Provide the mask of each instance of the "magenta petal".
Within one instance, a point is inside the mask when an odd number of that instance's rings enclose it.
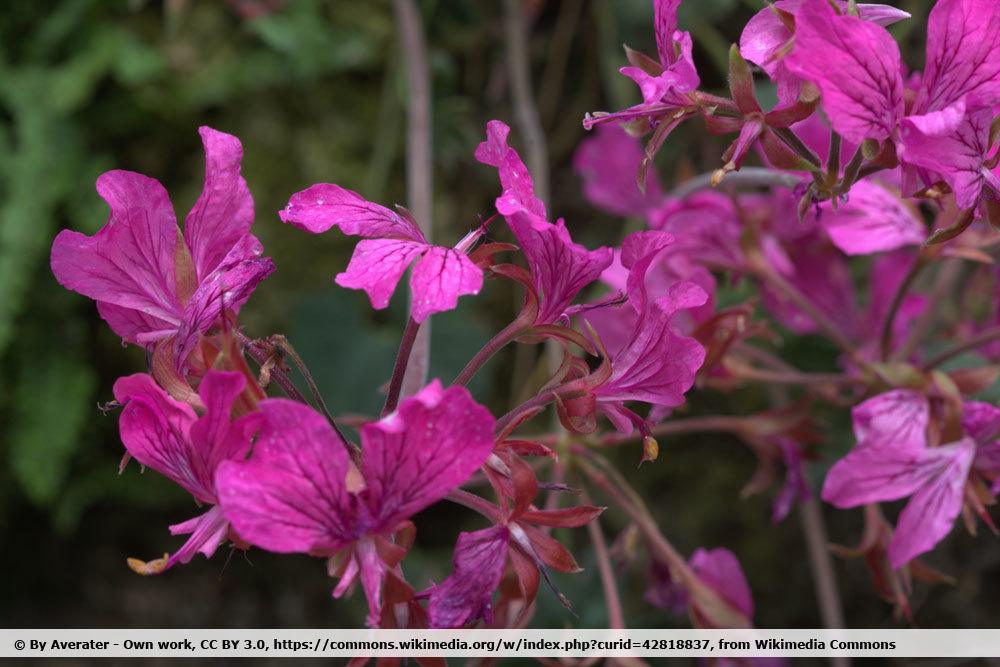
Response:
[[[389,239],[366,239],[358,242],[350,262],[346,270],[336,276],[335,282],[342,287],[363,290],[368,294],[372,307],[376,309],[386,308],[394,291],[403,274],[414,259],[431,247],[421,241]]]
[[[522,207],[535,215],[544,219],[546,215],[544,203],[535,196],[533,179],[518,153],[507,144],[510,128],[504,122],[493,120],[487,123],[487,136],[485,141],[479,144],[475,152],[476,159],[480,162],[497,168],[503,192],[497,203],[498,212],[505,215],[514,210]]]
[[[676,312],[703,305],[708,298],[706,293],[694,283],[681,282],[672,286],[667,295],[647,305],[641,314],[631,339],[626,347],[611,357],[612,373],[606,382],[595,389],[599,401],[606,402],[637,400],[657,405],[672,407],[684,403],[684,394],[693,384],[697,371],[704,361],[705,350],[696,340],[676,333],[670,321]]]
[[[505,526],[497,525],[490,528],[473,532],[464,532],[459,535],[454,552],[452,573],[439,584],[430,589],[428,611],[432,628],[460,628],[480,618],[489,619],[492,595],[499,585],[502,578],[507,558],[508,530]]]
[[[421,322],[431,314],[450,310],[456,307],[459,296],[477,294],[483,285],[483,271],[464,253],[455,249],[438,246],[429,246],[428,250],[415,265],[410,281],[412,293],[412,316],[416,322]]]
[[[185,220],[184,237],[191,252],[199,280],[203,280],[214,270],[241,238],[248,234],[254,218],[253,200],[240,170],[243,153],[240,141],[234,136],[203,126],[199,130],[205,151],[206,165],[203,192]]]
[[[225,542],[229,528],[229,524],[218,506],[213,506],[204,514],[180,524],[170,526],[171,535],[190,534],[191,536],[180,549],[173,553],[168,559],[164,569],[168,569],[177,563],[184,564],[189,562],[196,553],[202,553],[206,558],[210,558],[219,546]]]
[[[621,261],[624,267],[629,270],[626,286],[626,293],[630,303],[637,313],[642,313],[645,309],[647,302],[647,274],[651,265],[659,253],[674,243],[674,236],[664,231],[646,231],[632,233],[623,240],[621,254]]]
[[[478,404],[464,387],[456,386],[443,390],[439,381],[434,380],[414,396],[401,401],[397,410],[381,420],[362,427],[363,455],[363,473],[367,485],[365,499],[373,519],[372,530],[390,530],[401,521],[439,500],[464,482],[486,461],[493,449],[494,418],[486,408]]]
[[[387,238],[407,240],[418,243],[426,243],[424,235],[410,220],[380,205],[365,199],[359,194],[334,184],[319,183],[293,195],[284,209],[279,212],[280,219],[312,233],[323,233],[336,225],[343,234],[368,238]]]
[[[954,192],[958,206],[964,209],[973,207],[980,197],[984,184],[988,179],[984,164],[989,146],[989,137],[992,112],[988,107],[967,111],[964,98],[942,110],[919,116],[907,116],[901,123],[900,159],[907,163],[929,169],[940,174]]]
[[[877,395],[852,408],[853,430],[858,442],[872,441],[896,448],[910,450],[923,448],[926,443],[926,432],[929,422],[929,407],[926,397],[917,391],[909,390],[894,390]]]
[[[192,454],[190,439],[190,430],[197,417],[193,409],[188,405],[175,400],[157,385],[151,376],[144,374],[136,374],[118,379],[113,387],[116,400],[124,405],[119,422],[120,435],[127,452],[142,465],[154,469],[182,486],[200,501],[210,503],[215,501],[212,485],[197,475],[191,466]]]
[[[915,114],[940,110],[967,96],[971,107],[995,105],[1000,93],[1000,15],[994,0],[937,0],[928,17],[926,68],[923,73],[922,85],[914,106]]]
[[[201,334],[211,328],[227,310],[238,311],[260,283],[274,271],[274,263],[270,258],[262,256],[263,247],[253,234],[246,234],[230,250],[212,273],[202,278],[196,290],[185,307],[175,343],[175,360],[178,366],[182,365]]]
[[[850,255],[861,255],[894,250],[905,246],[922,244],[926,237],[926,227],[917,210],[899,196],[880,184],[870,181],[862,181],[854,184],[849,193],[847,201],[834,208],[827,201],[820,205],[819,222],[834,244],[841,250]]]
[[[134,309],[121,307],[107,302],[97,301],[97,308],[100,315],[116,334],[125,341],[145,346],[176,334],[177,324],[163,320]]]
[[[517,210],[505,216],[526,258],[540,302],[536,324],[547,324],[557,321],[582,289],[596,280],[613,259],[613,250],[604,247],[591,251],[579,244],[573,242],[562,220],[553,225],[524,210]]]
[[[119,423],[122,440],[129,454],[141,464],[157,471],[181,485],[201,502],[215,503],[214,475],[216,467],[221,460],[245,455],[256,425],[254,416],[247,416],[234,423],[230,421],[232,404],[245,385],[245,380],[241,374],[232,372],[209,371],[203,379],[199,391],[206,408],[205,414],[198,418],[191,407],[172,398],[148,374],[137,374],[119,379],[114,386],[115,399],[124,404]]]
[[[235,422],[231,420],[233,405],[247,384],[242,373],[212,370],[204,376],[199,387],[199,393],[206,408],[205,413],[189,428],[192,447],[192,458],[191,467],[197,478],[210,488],[214,485],[215,470],[224,459],[242,460],[250,450],[251,437],[259,424],[259,415],[255,412],[244,416]]]
[[[1000,408],[990,403],[979,401],[964,402],[962,420],[962,426],[965,433],[980,445],[986,445],[1000,436]]]
[[[956,517],[962,503],[962,492],[975,452],[975,442],[968,438],[960,442],[939,447],[917,449],[862,443],[831,468],[825,481],[822,494],[823,499],[840,508],[850,508],[874,502],[894,500],[913,495],[910,505],[914,509],[901,515],[897,538],[903,546],[897,547],[897,555],[902,561],[890,556],[896,566],[927,550],[943,537]]]
[[[658,53],[662,65],[666,67],[673,63],[677,57],[674,49],[673,36],[677,28],[677,11],[681,0],[654,0],[654,27]]]
[[[962,508],[965,484],[975,453],[975,444],[970,438],[958,442],[925,450],[921,469],[924,476],[923,484],[900,514],[893,539],[888,550],[888,556],[893,568],[900,568],[915,557],[930,550],[948,534]]]
[[[136,342],[145,332],[139,328],[145,319],[158,330],[164,328],[159,322],[176,327],[179,322],[181,307],[178,299],[175,272],[175,258],[178,239],[178,231],[172,207],[166,192],[160,183],[140,174],[124,171],[110,171],[101,175],[97,182],[97,191],[112,208],[108,223],[92,237],[68,230],[61,231],[52,245],[51,268],[58,281],[65,287],[96,300],[138,311],[143,315],[127,317],[128,325],[116,333]],[[124,316],[115,309],[108,323],[121,325]]]
[[[620,126],[612,124],[599,125],[593,136],[584,140],[574,154],[573,164],[574,169],[583,181],[584,195],[593,204],[616,215],[641,215],[662,197],[661,187],[655,173],[650,169],[644,196],[638,189],[635,176],[641,163],[643,152],[639,140],[631,136]]]
[[[751,590],[737,558],[731,551],[721,548],[708,550],[699,548],[692,555],[688,563],[700,580],[713,589],[749,619],[753,617],[754,608]]]
[[[347,478],[352,467],[344,443],[323,416],[303,404],[284,399],[265,399],[258,405],[262,418],[262,427],[250,459],[243,461],[225,461],[219,465],[216,477],[218,497],[226,517],[243,539],[262,548],[279,553],[302,552],[332,553],[360,537],[355,499],[348,491]]]
[[[821,90],[824,107],[834,128],[848,140],[859,143],[868,138],[880,140],[888,138],[892,134],[904,108],[900,52],[895,41],[883,27],[848,15],[837,15],[826,0],[805,0],[796,16],[795,48],[785,60],[787,67],[794,73],[816,84]]]

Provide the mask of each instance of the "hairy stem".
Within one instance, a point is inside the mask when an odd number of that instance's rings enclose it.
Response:
[[[398,404],[410,356],[421,325],[411,317],[408,321],[401,339],[385,401],[382,411],[383,416],[395,410]]]
[[[263,348],[257,341],[251,338],[239,329],[234,329],[234,333],[243,348],[258,365],[262,367],[271,360],[271,353]],[[309,405],[309,401],[305,397],[297,388],[286,372],[275,365],[270,371],[270,377],[274,379],[288,397],[296,401]]]

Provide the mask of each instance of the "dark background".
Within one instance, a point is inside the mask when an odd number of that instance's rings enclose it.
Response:
[[[244,172],[256,202],[255,228],[279,270],[258,289],[240,317],[251,335],[285,332],[312,369],[334,413],[374,414],[392,363],[406,305],[400,289],[389,311],[372,312],[363,293],[335,288],[330,278],[344,267],[354,242],[333,231],[317,238],[279,223],[276,214],[291,194],[319,180],[339,183],[382,203],[405,202],[406,81],[390,2],[289,1],[169,2],[72,0],[4,3],[0,26],[0,626],[159,627],[342,627],[362,624],[362,595],[333,602],[322,562],[303,556],[221,552],[153,579],[132,574],[125,557],[152,558],[182,544],[166,527],[195,513],[189,496],[151,471],[141,475],[134,463],[119,477],[116,417],[98,412],[116,378],[146,368],[141,350],[123,347],[87,299],[59,288],[47,267],[50,241],[63,226],[93,234],[108,215],[92,186],[98,174],[113,167],[140,171],[164,182],[182,219],[202,188],[203,158],[196,128],[203,123],[239,136],[245,148]],[[664,532],[685,554],[700,546],[731,548],[742,561],[754,593],[758,626],[814,627],[820,624],[798,516],[772,527],[767,494],[742,500],[738,492],[754,470],[754,457],[735,439],[709,435],[663,440],[660,460],[636,472],[636,450],[613,455],[656,513]],[[571,165],[585,111],[620,108],[638,99],[633,84],[617,74],[623,42],[653,54],[652,11],[648,0],[585,1],[531,1],[530,63],[552,166],[552,212],[565,217],[575,238],[590,246],[615,242],[642,223],[611,218],[587,205]],[[498,188],[494,169],[477,164],[471,155],[491,117],[510,123],[514,145],[523,146],[510,106],[499,2],[420,1],[433,78],[435,236],[451,244],[491,210]],[[955,587],[916,587],[913,625],[990,627],[1000,622],[1000,546],[991,534],[973,538],[958,528],[928,560],[958,578]],[[520,296],[505,283],[488,283],[481,296],[434,320],[433,374],[448,380],[492,333],[510,320]],[[694,34],[695,58],[707,90],[724,90],[726,49],[761,2],[755,0],[687,0],[680,23]],[[573,620],[544,589],[533,626],[604,627],[607,616],[585,529],[559,535],[589,572],[555,577],[580,614]],[[418,543],[406,563],[416,585],[447,575],[456,530],[484,527],[470,511],[444,503],[417,516]],[[723,142],[707,135],[696,120],[673,134],[656,163],[666,183],[716,167]],[[890,608],[873,595],[862,563],[837,561],[837,574],[850,627],[897,627]],[[631,627],[684,627],[688,622],[642,601],[648,579],[642,558],[620,574],[627,619]],[[510,349],[472,385],[478,398],[503,413],[512,399],[517,355]],[[758,390],[732,393],[694,392],[685,413],[745,413],[765,407]],[[844,413],[821,413],[821,459],[809,469],[814,481],[852,442]],[[835,352],[817,338],[787,339],[784,354],[804,369],[833,369]],[[922,64],[924,17],[930,2],[899,3],[916,16],[895,30],[913,67]],[[860,534],[861,514],[825,509],[832,541],[853,545]],[[613,508],[601,521],[610,540],[627,524]]]

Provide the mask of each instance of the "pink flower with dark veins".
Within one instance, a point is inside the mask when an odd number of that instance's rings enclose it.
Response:
[[[187,563],[198,551],[209,558],[230,533],[230,525],[220,509],[215,479],[215,471],[224,461],[241,460],[250,451],[251,439],[259,424],[258,414],[251,413],[232,420],[233,404],[247,383],[241,373],[212,370],[205,375],[198,389],[205,409],[200,417],[191,406],[173,399],[148,374],[137,374],[119,379],[114,386],[115,399],[124,405],[120,419],[121,438],[129,455],[141,464],[166,476],[191,493],[197,503],[211,505],[209,510],[196,518],[169,527],[172,535],[192,534],[186,543],[172,555],[146,563],[129,558],[129,567],[142,574],[157,574],[179,563]]]
[[[931,422],[931,405],[926,396],[913,390],[900,389],[883,393],[860,404],[852,412],[857,443],[852,451],[830,469],[823,487],[822,498],[840,508],[855,507],[875,502],[911,498],[900,515],[887,553],[893,568],[900,568],[921,554],[929,551],[947,535],[969,497],[964,490],[974,465],[978,474],[995,475],[1000,471],[995,465],[1000,409],[981,403],[964,403],[961,438],[933,447],[928,441],[927,429]]]
[[[795,25],[795,19],[805,0],[777,0],[773,5],[766,7],[753,16],[744,28],[740,38],[739,46],[742,57],[762,68],[776,85],[780,105],[793,105],[800,93],[802,79],[788,68],[785,58],[793,46],[795,34],[792,29]],[[860,19],[882,26],[887,26],[910,17],[908,13],[884,4],[857,3]],[[841,8],[846,8],[847,2],[840,2]]]
[[[645,430],[645,421],[625,406],[625,401],[639,401],[663,408],[675,407],[684,403],[684,394],[693,384],[698,370],[704,361],[705,349],[695,340],[676,331],[673,319],[678,312],[703,306],[708,300],[708,294],[694,282],[679,281],[670,286],[664,295],[650,300],[647,290],[646,275],[659,254],[673,243],[673,237],[665,232],[649,231],[630,234],[622,244],[621,263],[629,272],[626,287],[628,302],[623,308],[631,309],[636,314],[635,325],[623,346],[609,350],[611,371],[589,390],[596,400],[596,407],[607,416],[618,430],[628,433],[636,426]],[[582,317],[594,323],[599,335],[609,308],[587,311]]]
[[[866,139],[883,140],[893,136],[898,122],[904,112],[904,95],[899,48],[890,34],[880,25],[838,12],[825,0],[803,0],[795,17],[795,47],[783,62],[790,72],[817,85],[821,92],[824,107],[835,130],[848,140],[859,143]]]
[[[504,215],[524,254],[530,271],[532,286],[539,302],[535,325],[551,324],[560,320],[578,293],[596,280],[612,261],[613,251],[605,247],[591,251],[572,240],[562,219],[554,225],[547,221],[544,204],[535,196],[533,180],[519,155],[507,142],[510,128],[502,122],[494,120],[487,124],[487,139],[476,149],[476,157],[480,162],[497,168],[503,192],[496,201],[497,211]]]
[[[51,269],[61,285],[95,300],[102,318],[126,341],[149,347],[162,340],[173,338],[175,362],[180,368],[200,337],[219,321],[227,310],[238,311],[259,283],[275,270],[272,260],[262,256],[262,244],[249,232],[253,219],[253,201],[240,172],[242,148],[238,138],[201,126],[206,162],[204,190],[188,215],[182,236],[166,191],[158,181],[137,173],[117,170],[100,175],[96,189],[112,209],[107,224],[92,237],[66,229],[57,236],[51,250]]]
[[[475,402],[464,386],[443,389],[436,379],[414,396],[401,401],[396,412],[361,428],[362,460],[358,468],[351,459],[347,447],[323,416],[303,404],[283,399],[261,400],[262,428],[249,460],[222,463],[215,478],[224,514],[244,540],[266,550],[281,553],[298,552],[327,557],[340,556],[340,580],[333,593],[338,598],[359,578],[370,605],[369,624],[376,625],[382,604],[382,582],[387,572],[396,568],[406,551],[393,541],[393,534],[407,523],[411,516],[441,499],[464,482],[486,461],[493,449],[494,419],[487,409]]]
[[[482,271],[466,254],[481,234],[481,230],[475,230],[453,248],[430,244],[407,210],[400,208],[398,213],[365,199],[355,192],[334,184],[320,183],[294,194],[279,215],[282,221],[313,233],[322,233],[335,226],[347,235],[364,237],[356,246],[347,269],[336,276],[335,282],[342,287],[365,290],[374,309],[385,309],[403,274],[410,265],[416,262],[410,280],[413,319],[420,323],[432,314],[454,309],[460,296],[479,293],[483,280]]]
[[[692,41],[689,33],[677,30],[676,14],[681,0],[654,0],[654,27],[657,45],[658,61],[627,49],[631,66],[621,68],[620,73],[632,79],[639,86],[644,102],[617,112],[598,112],[586,115],[582,125],[588,130],[599,124],[612,121],[619,122],[642,120],[652,127],[662,123],[666,124],[658,133],[659,142],[691,112],[692,101],[689,95],[698,88],[700,81],[692,56]]]

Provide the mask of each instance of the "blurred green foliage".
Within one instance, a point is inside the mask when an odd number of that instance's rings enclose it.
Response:
[[[48,269],[48,247],[61,227],[94,233],[108,214],[92,187],[98,174],[113,167],[138,171],[163,181],[181,219],[200,192],[203,161],[196,128],[203,123],[240,136],[245,148],[244,171],[257,205],[255,230],[279,268],[245,307],[240,319],[253,336],[284,332],[310,366],[334,413],[374,414],[380,404],[379,386],[389,375],[406,306],[400,292],[387,312],[372,313],[363,294],[334,288],[330,278],[344,266],[353,244],[334,233],[313,238],[279,223],[275,214],[291,194],[317,181],[337,182],[377,201],[405,203],[404,170],[406,89],[390,3],[323,0],[165,0],[12,0],[0,14],[0,459],[0,542],[17,547],[0,550],[0,621],[6,625],[318,625],[359,624],[360,605],[330,603],[321,565],[306,558],[252,554],[196,562],[160,580],[140,579],[124,568],[125,555],[150,557],[176,546],[165,527],[194,513],[189,497],[155,474],[141,474],[134,464],[118,475],[117,417],[99,412],[117,377],[146,369],[142,351],[123,347],[98,317],[91,301],[59,288]],[[809,572],[795,517],[771,528],[767,497],[739,500],[739,489],[753,471],[754,460],[736,440],[715,435],[662,443],[661,461],[630,474],[680,549],[724,545],[739,553],[750,576],[763,626],[817,625]],[[633,85],[618,74],[622,44],[654,52],[648,0],[532,0],[532,72],[551,154],[553,211],[566,218],[574,236],[591,246],[617,241],[626,228],[621,221],[594,211],[584,201],[570,165],[585,111],[618,108],[637,99]],[[487,119],[512,121],[501,39],[500,3],[465,0],[422,0],[434,85],[435,237],[454,240],[492,210],[496,175],[471,159]],[[435,318],[432,374],[448,380],[513,313],[520,295],[497,281],[453,312]],[[761,2],[754,0],[688,0],[683,4],[680,25],[693,31],[703,84],[714,91],[724,87],[725,49]],[[481,527],[454,507],[436,507],[419,520],[419,547],[408,562],[420,582],[445,576],[457,526]],[[721,144],[692,123],[672,136],[657,163],[665,179],[717,167]],[[842,580],[849,618],[857,625],[889,624],[888,610],[870,594],[861,564],[850,563]],[[918,593],[917,608],[930,600],[946,609],[943,623],[988,624],[998,621],[968,588]],[[475,394],[502,412],[511,397],[518,356],[510,350],[476,379]],[[577,605],[581,625],[601,626],[606,618],[596,576],[558,578]],[[683,622],[641,602],[645,581],[641,568],[621,579],[630,621],[646,628]],[[758,391],[732,395],[701,394],[688,409],[696,412],[744,412],[764,407]],[[1000,563],[996,548],[970,563],[954,559],[972,540],[959,537],[941,558],[963,582]],[[831,368],[835,351],[804,337],[788,353],[805,368]],[[845,417],[829,414],[827,452],[841,451],[850,443]],[[569,620],[552,597],[541,596],[537,627],[561,625]],[[562,535],[588,570],[594,566],[585,530]],[[854,539],[858,517],[836,512],[831,531],[836,540]],[[603,520],[611,538],[628,523],[612,511]],[[634,470],[637,453],[623,450],[615,455],[625,469]],[[923,38],[902,27],[898,34],[915,47]],[[904,5],[918,14],[926,3],[914,0]]]

